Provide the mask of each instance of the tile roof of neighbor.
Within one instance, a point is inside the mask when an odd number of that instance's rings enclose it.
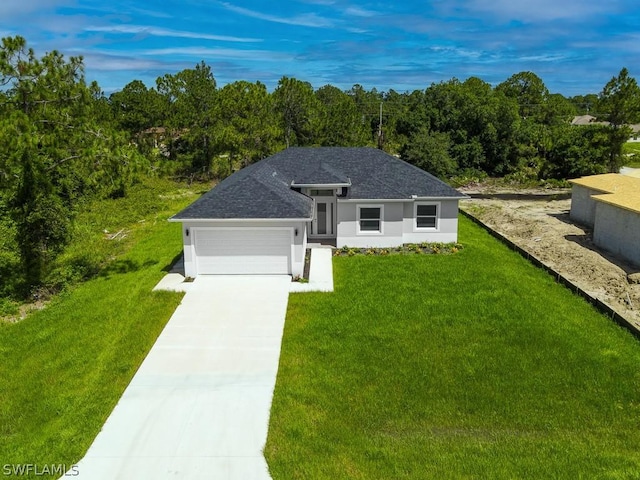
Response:
[[[594,200],[600,201],[615,206],[632,211],[640,213],[640,178],[632,176],[613,173],[596,175],[570,180],[572,184],[578,185],[601,192],[602,194],[593,195]]]
[[[374,148],[330,147],[309,148],[292,147],[242,169],[228,177],[192,204],[174,216],[172,220],[207,219],[311,219],[313,215],[313,199],[294,190],[291,185],[349,185],[345,199],[410,199],[414,196],[425,197],[466,198],[462,194],[427,172]]]

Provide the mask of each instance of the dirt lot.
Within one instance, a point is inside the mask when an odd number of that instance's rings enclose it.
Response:
[[[591,231],[575,223],[569,218],[570,202],[570,190],[524,190],[512,191],[490,187],[476,186],[458,189],[473,198],[461,202],[461,208],[511,240],[593,296],[601,300],[640,329],[640,284],[631,283],[629,276],[638,273],[640,269],[602,251],[592,243]]]

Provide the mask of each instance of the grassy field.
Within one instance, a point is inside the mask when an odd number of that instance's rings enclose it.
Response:
[[[640,142],[626,142],[623,147],[623,153],[628,155],[627,159],[624,163],[625,166],[633,168],[640,168]]]
[[[67,255],[87,255],[103,265],[95,278],[69,289],[57,297],[44,309],[15,324],[0,322],[0,465],[15,464],[55,465],[63,463],[69,465],[80,459],[93,440],[146,354],[181,299],[181,294],[151,291],[181,250],[180,226],[166,221],[169,216],[195,198],[196,192],[165,183],[137,187],[139,191],[130,198],[97,203],[83,214],[77,227],[87,229],[85,241],[92,247],[84,250],[77,244],[71,248]],[[113,232],[126,231],[127,235],[117,245],[104,234],[105,229]],[[104,255],[113,256],[105,265]]]
[[[371,256],[334,258],[335,293],[329,294],[291,294],[268,438],[265,452],[273,479],[387,479],[640,478],[640,346],[636,339],[470,222],[461,217],[460,238],[465,248],[455,255]]]

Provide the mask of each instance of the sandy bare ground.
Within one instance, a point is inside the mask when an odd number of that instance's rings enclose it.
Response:
[[[488,187],[476,186],[458,189],[473,198],[461,202],[461,208],[506,237],[573,282],[585,291],[608,305],[640,330],[640,284],[633,283],[629,277],[640,272],[640,268],[625,262],[596,247],[592,242],[591,231],[569,219],[570,201],[570,190],[526,190],[512,191]]]

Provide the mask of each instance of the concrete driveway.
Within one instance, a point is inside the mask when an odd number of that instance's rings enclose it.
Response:
[[[80,479],[248,479],[257,480],[270,478],[262,452],[267,435],[270,408],[275,384],[288,297],[291,281],[289,276],[202,276],[190,285],[182,302],[164,329],[84,458],[77,465]]]

